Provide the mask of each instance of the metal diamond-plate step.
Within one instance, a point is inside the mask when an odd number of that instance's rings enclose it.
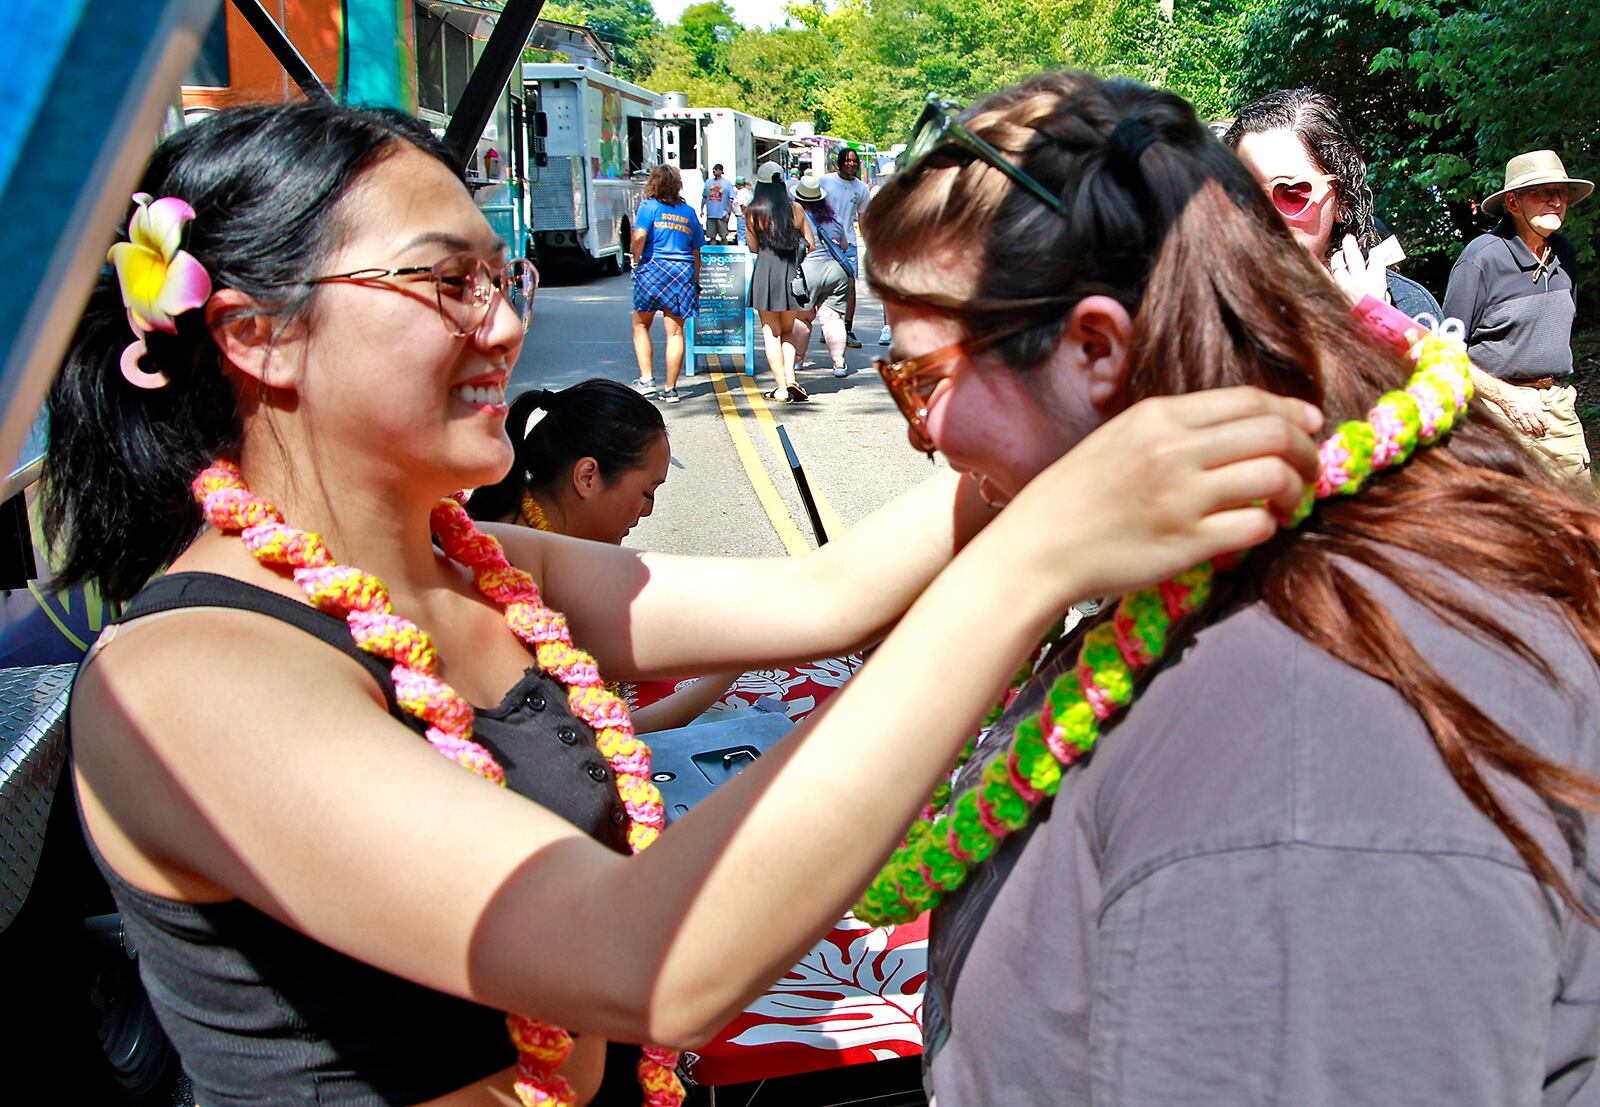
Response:
[[[65,715],[68,693],[75,668],[74,664],[0,669],[0,775],[0,931],[9,926],[27,898],[41,855],[51,803],[66,754]]]

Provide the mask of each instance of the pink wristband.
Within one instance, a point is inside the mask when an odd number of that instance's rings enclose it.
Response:
[[[1392,346],[1398,353],[1409,353],[1411,343],[1406,338],[1407,331],[1422,332],[1428,330],[1425,326],[1391,305],[1368,294],[1352,308],[1352,312],[1355,317],[1369,333]]]

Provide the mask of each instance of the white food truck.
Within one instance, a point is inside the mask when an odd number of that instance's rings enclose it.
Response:
[[[541,258],[577,252],[620,271],[629,263],[629,237],[649,172],[661,159],[657,113],[662,96],[585,64],[523,63],[522,70],[524,93],[532,106],[532,155],[528,175],[532,223]]]
[[[667,93],[667,105],[656,112],[662,126],[663,160],[678,167],[683,177],[683,196],[698,209],[704,184],[715,164],[723,164],[725,177],[732,181],[744,176],[753,182],[757,166],[766,161],[783,164],[790,141],[789,131],[779,124],[730,108],[691,108],[683,106],[683,94]]]

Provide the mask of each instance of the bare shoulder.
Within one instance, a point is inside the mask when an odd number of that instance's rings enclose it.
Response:
[[[264,762],[316,764],[315,735],[353,726],[391,724],[382,690],[369,672],[354,659],[294,626],[255,612],[216,608],[194,608],[155,615],[110,629],[77,683],[70,708],[74,761],[84,816],[97,845],[115,870],[145,890],[175,898],[214,899],[226,895],[208,876],[227,868],[216,863],[225,846],[210,812],[255,780],[265,779]]]

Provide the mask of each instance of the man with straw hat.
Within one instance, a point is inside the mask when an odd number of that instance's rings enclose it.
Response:
[[[1494,413],[1516,430],[1559,476],[1581,476],[1589,470],[1590,458],[1576,410],[1576,390],[1569,384],[1574,364],[1570,342],[1576,295],[1572,274],[1573,244],[1559,232],[1569,206],[1590,196],[1594,183],[1569,176],[1555,151],[1541,150],[1518,155],[1507,162],[1504,187],[1485,199],[1480,207],[1501,222],[1468,244],[1453,267],[1443,304],[1446,316],[1461,319],[1466,326],[1476,388]]]

